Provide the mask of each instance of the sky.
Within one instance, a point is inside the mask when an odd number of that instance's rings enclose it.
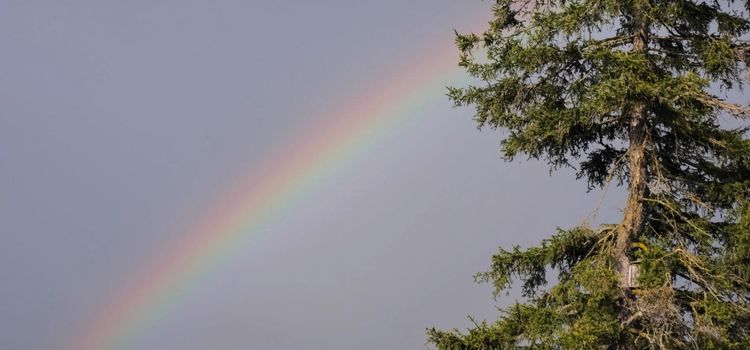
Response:
[[[349,159],[335,158],[328,171],[256,228],[239,228],[221,256],[209,256],[200,275],[177,287],[166,301],[139,304],[121,325],[112,326],[118,339],[93,346],[98,349],[425,349],[425,327],[469,328],[468,315],[492,321],[498,308],[515,301],[516,293],[493,300],[491,286],[474,284],[472,276],[488,267],[491,254],[500,246],[531,245],[561,228],[582,223],[600,203],[602,192],[591,192],[566,169],[550,175],[546,165],[536,161],[502,162],[499,150],[500,131],[476,128],[471,108],[453,108],[443,86],[467,84],[452,53],[453,31],[482,30],[490,16],[489,2],[444,0],[314,1],[69,0],[65,1],[0,0],[0,215],[0,349],[63,349],[98,331],[99,316],[120,305],[122,296],[136,289],[140,276],[158,268],[202,223],[226,209],[227,197],[249,202],[256,193],[252,183],[273,164],[290,162],[305,151],[306,140],[336,129],[341,119],[393,120],[365,142],[355,138],[335,144],[341,149],[359,147]],[[601,206],[596,221],[617,221],[619,190],[613,188]],[[388,107],[409,102],[409,108],[390,113]],[[369,111],[372,106],[385,108],[381,114]],[[420,73],[429,65],[446,67]],[[270,192],[271,201],[282,193]]]

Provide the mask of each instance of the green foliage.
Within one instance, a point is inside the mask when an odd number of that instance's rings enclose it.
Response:
[[[626,349],[674,348],[750,349],[750,142],[747,128],[729,128],[725,125],[740,125],[750,117],[750,107],[731,103],[709,92],[741,87],[750,47],[743,39],[750,30],[750,1],[582,0],[496,0],[489,28],[482,35],[457,33],[456,43],[461,53],[459,63],[479,84],[448,90],[456,106],[474,106],[477,125],[505,130],[500,149],[506,161],[521,156],[547,161],[551,168],[570,167],[593,188],[606,186],[610,181],[633,184],[633,173],[643,170],[645,189],[638,198],[637,213],[644,221],[628,239],[627,259],[638,266],[636,286],[623,286],[619,273],[616,243],[625,223],[561,230],[535,247],[498,251],[488,271],[477,275],[477,281],[493,283],[497,295],[519,282],[526,301],[503,310],[496,323],[479,322],[465,332],[430,329],[427,337],[439,349],[579,349],[583,348]],[[640,113],[645,121],[644,166],[637,170],[627,160],[633,149],[633,113]],[[547,273],[557,273],[556,285],[548,286]],[[720,121],[730,115],[735,121]]]

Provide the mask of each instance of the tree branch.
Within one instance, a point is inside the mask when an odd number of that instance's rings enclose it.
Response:
[[[704,104],[727,112],[739,118],[746,118],[750,117],[750,106],[747,106],[731,103],[716,97],[708,94],[704,94],[699,96],[695,96],[694,98]]]
[[[730,47],[734,50],[738,60],[747,64],[750,60],[750,42],[743,42],[739,43],[735,43]]]

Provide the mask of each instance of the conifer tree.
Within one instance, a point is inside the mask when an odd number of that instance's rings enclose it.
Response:
[[[456,43],[461,52],[460,64],[478,82],[469,87],[449,89],[449,96],[457,106],[473,105],[478,126],[503,129],[502,154],[508,161],[520,156],[547,161],[552,169],[571,166],[592,189],[606,187],[611,181],[628,189],[620,221],[595,227],[586,225],[558,231],[534,247],[502,249],[492,257],[490,270],[475,276],[479,282],[492,282],[498,294],[518,282],[525,300],[501,311],[498,321],[477,323],[467,331],[427,329],[429,341],[440,350],[477,349],[750,349],[750,143],[747,126],[750,113],[745,93],[740,101],[729,101],[726,91],[741,89],[750,55],[750,44],[745,40],[750,29],[750,1],[716,0],[495,0],[489,28],[482,34],[457,34]],[[556,274],[556,284],[547,286],[548,273]]]

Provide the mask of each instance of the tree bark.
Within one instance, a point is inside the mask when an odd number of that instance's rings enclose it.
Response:
[[[632,287],[629,278],[629,269],[630,263],[627,253],[634,237],[643,229],[645,215],[644,202],[648,189],[648,179],[646,159],[647,143],[647,115],[643,105],[638,105],[633,108],[630,120],[628,157],[629,161],[630,179],[627,199],[622,221],[617,234],[615,249],[615,255],[618,261],[617,271],[619,275],[621,287],[626,288]]]
[[[648,147],[648,134],[647,119],[648,113],[643,102],[638,100],[629,110],[629,141],[628,154],[630,178],[627,199],[622,221],[617,232],[617,238],[614,252],[618,262],[616,271],[619,275],[621,288],[632,288],[629,277],[630,262],[627,254],[633,238],[643,229],[645,218],[644,202],[648,189],[647,159],[646,155]],[[646,51],[648,40],[648,32],[645,24],[638,20],[632,49],[632,53],[642,53]]]

